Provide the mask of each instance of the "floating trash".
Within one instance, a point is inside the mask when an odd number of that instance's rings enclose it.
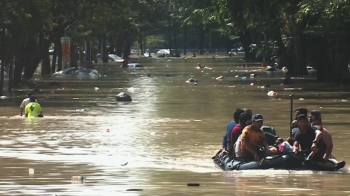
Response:
[[[268,92],[267,95],[267,96],[272,97],[277,96],[277,92],[276,92],[272,90]]]
[[[188,183],[187,186],[194,186],[199,187],[201,185],[198,183]]]
[[[35,171],[34,170],[33,168],[29,168],[29,174],[32,175],[33,175]]]
[[[75,109],[76,112],[85,112],[87,110],[83,109]]]

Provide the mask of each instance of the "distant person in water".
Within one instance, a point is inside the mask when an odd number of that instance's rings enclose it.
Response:
[[[36,102],[36,98],[34,96],[30,96],[29,101],[30,99],[30,103],[27,104],[25,108],[25,113],[26,117],[31,118],[35,118],[42,117],[42,109],[39,103]]]
[[[123,63],[122,61],[122,66],[123,68],[127,68],[129,63],[131,62],[127,59],[124,59]]]
[[[288,85],[293,84],[293,82],[289,73],[290,72],[286,72],[285,77],[283,80],[282,84],[284,85]]]
[[[25,109],[26,105],[30,103],[30,98],[32,95],[32,94],[30,91],[28,94],[27,92],[26,98],[22,100],[22,102],[20,106],[20,116],[23,116],[23,113]]]
[[[199,62],[197,65],[197,67],[201,69],[205,68],[205,65],[201,65]]]
[[[202,65],[199,63],[198,63],[196,68],[199,69],[213,69],[204,65]]]

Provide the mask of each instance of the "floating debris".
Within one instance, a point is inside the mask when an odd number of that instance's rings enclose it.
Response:
[[[188,183],[187,186],[194,186],[199,187],[201,185],[198,183]]]
[[[34,170],[33,168],[29,168],[29,174],[32,175],[33,175],[35,171]]]

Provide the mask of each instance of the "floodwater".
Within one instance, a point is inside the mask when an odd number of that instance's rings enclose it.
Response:
[[[294,94],[294,107],[306,106],[309,110],[317,109],[322,112],[325,125],[333,135],[334,147],[333,153],[338,159],[350,162],[347,146],[349,138],[348,125],[349,104],[350,94],[346,90],[327,85],[322,86],[313,84],[311,79],[298,79],[293,87],[304,88],[300,91],[286,91],[280,85],[283,73],[268,74],[261,72],[258,78],[249,78],[249,73],[237,67],[238,63],[231,60],[187,60],[174,61],[144,61],[145,69],[129,70],[110,65],[96,68],[105,76],[96,80],[60,79],[48,78],[44,81],[62,82],[63,88],[57,89],[44,89],[37,95],[43,108],[44,118],[32,120],[19,117],[19,105],[26,92],[8,95],[9,99],[0,100],[2,115],[0,119],[0,196],[29,195],[88,196],[131,195],[135,196],[150,195],[313,195],[350,195],[348,167],[336,172],[323,172],[276,170],[256,171],[224,172],[214,166],[211,158],[221,146],[221,140],[227,124],[231,120],[234,109],[248,107],[255,113],[262,113],[265,119],[264,123],[275,127],[279,135],[284,138],[288,136],[290,105],[289,95]],[[113,96],[124,90],[133,97],[133,103],[116,103]],[[214,69],[201,71],[194,68],[198,61]],[[85,183],[71,182],[71,176],[86,176]],[[279,94],[273,99],[267,96],[267,90],[274,90]],[[199,80],[198,85],[184,82],[192,76]],[[28,169],[33,168],[35,173],[29,176]],[[188,183],[197,183],[201,186],[187,186]],[[270,88],[257,88],[270,83]],[[220,75],[224,76],[224,80],[215,80]],[[240,70],[228,74],[228,70]],[[242,80],[241,76],[247,76],[247,80]]]

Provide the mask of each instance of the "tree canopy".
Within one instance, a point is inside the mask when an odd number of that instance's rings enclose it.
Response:
[[[41,75],[49,74],[64,67],[60,39],[68,35],[71,39],[71,53],[70,66],[76,66],[76,62],[84,58],[84,51],[91,51],[90,56],[99,53],[106,62],[108,51],[128,58],[132,46],[137,43],[143,54],[147,49],[165,48],[175,49],[174,56],[181,52],[186,54],[188,48],[199,50],[200,55],[215,48],[224,48],[228,51],[234,47],[240,46],[244,48],[246,61],[262,60],[270,63],[272,55],[277,57],[279,65],[287,68],[291,75],[300,75],[307,74],[306,65],[316,66],[318,79],[338,83],[349,83],[348,61],[349,47],[348,42],[350,34],[350,2],[342,0],[289,0],[285,1],[271,0],[266,1],[240,0],[124,0],[117,1],[109,0],[72,0],[68,1],[56,0],[1,0],[0,5],[0,43],[2,64],[7,67],[14,63],[13,77],[14,85],[20,85],[23,79],[30,79],[41,62]],[[49,59],[49,51],[50,47],[54,47],[53,59]],[[0,75],[2,84],[4,76]]]

